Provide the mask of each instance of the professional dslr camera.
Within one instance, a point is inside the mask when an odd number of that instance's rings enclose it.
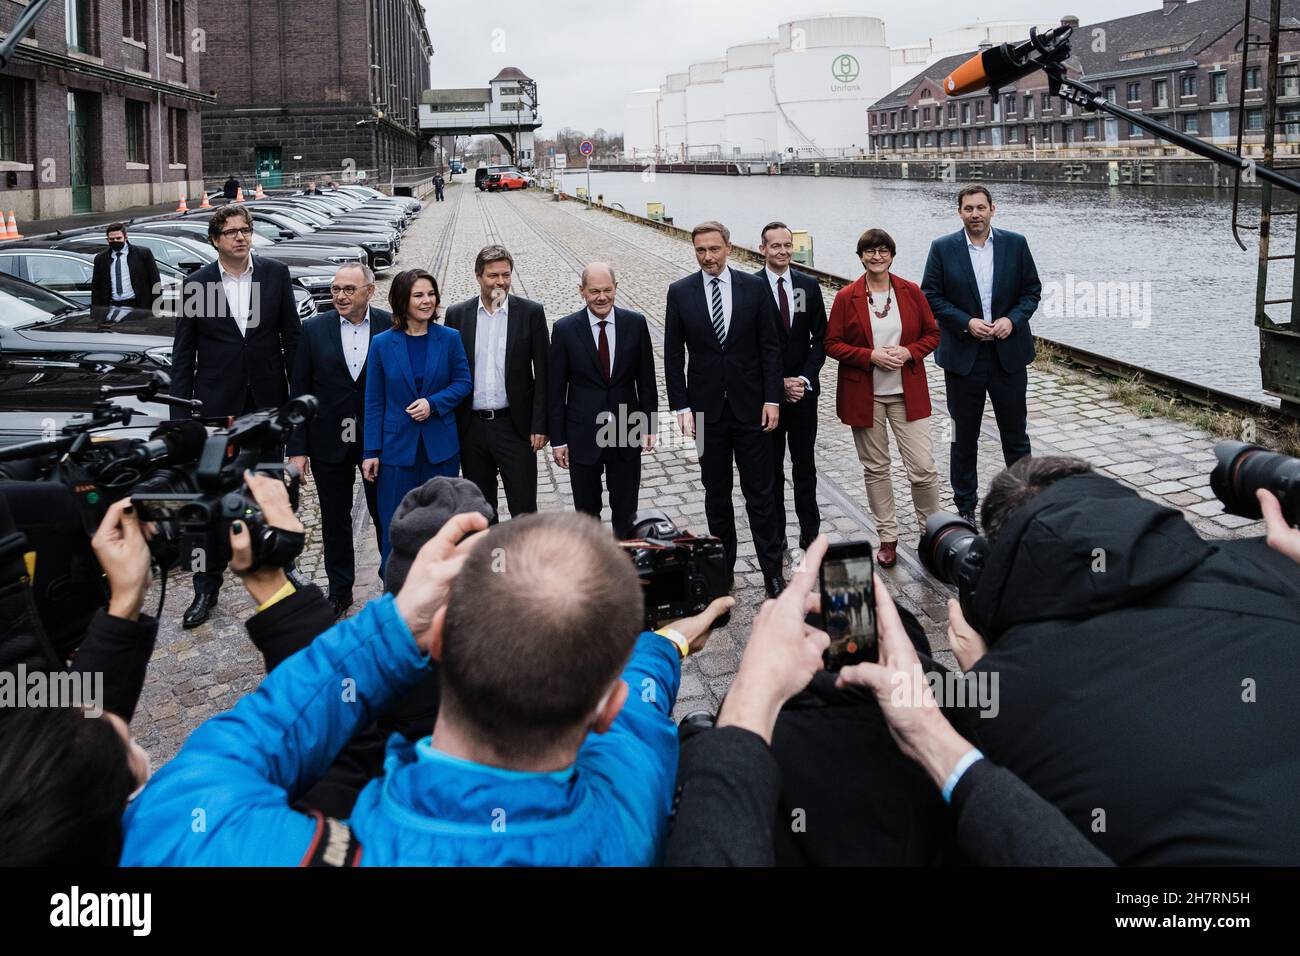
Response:
[[[1261,446],[1235,441],[1220,441],[1215,448],[1217,463],[1210,476],[1210,486],[1228,514],[1259,520],[1262,516],[1255,492],[1260,489],[1268,490],[1279,499],[1284,517],[1293,526],[1300,527],[1300,459],[1273,452]],[[930,516],[918,549],[924,567],[937,580],[957,588],[962,611],[967,620],[975,623],[972,607],[990,551],[989,543],[968,521],[951,514],[941,513]]]
[[[201,420],[166,421],[145,438],[114,438],[104,429],[115,424],[129,425],[135,411],[112,403],[114,396],[135,395],[138,399],[192,409],[200,403],[161,394],[171,383],[163,372],[153,372],[148,382],[139,386],[103,387],[90,415],[73,418],[56,437],[0,449],[0,537],[4,544],[0,594],[26,592],[21,582],[30,578],[33,603],[59,654],[74,648],[89,618],[107,597],[90,542],[109,505],[129,495],[142,520],[157,524],[149,549],[162,570],[181,565],[193,569],[197,558],[214,567],[229,559],[229,527],[236,518],[248,525],[253,545],[253,566],[287,566],[303,547],[303,534],[267,527],[244,479],[245,470],[283,475],[283,446],[291,430],[311,418],[318,406],[313,396],[295,398],[279,409],[250,413],[211,433]],[[35,574],[24,571],[21,554],[35,552]]]
[[[619,542],[633,562],[642,586],[645,605],[645,628],[652,631],[664,622],[701,613],[714,599],[728,594],[731,577],[724,546],[717,537],[699,536],[680,531],[661,509],[644,509],[635,515],[631,539]],[[728,611],[714,623],[715,628],[725,626],[731,615]]]

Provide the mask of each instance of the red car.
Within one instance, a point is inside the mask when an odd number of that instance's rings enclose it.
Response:
[[[489,174],[486,178],[485,185],[486,191],[504,191],[527,188],[528,182],[524,177],[517,173],[505,172],[506,173]]]

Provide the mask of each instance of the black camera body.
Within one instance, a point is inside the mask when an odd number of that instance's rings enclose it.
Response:
[[[729,593],[732,575],[723,543],[716,537],[694,535],[680,530],[660,509],[647,509],[636,513],[633,526],[633,538],[619,542],[632,560],[642,586],[645,608],[645,629],[654,630],[664,622],[701,613],[714,600]],[[714,623],[715,627],[726,626],[730,616],[728,611]]]
[[[283,448],[290,432],[310,419],[317,409],[317,400],[310,395],[289,400],[281,409],[254,412],[235,420],[228,430],[206,437],[194,468],[164,470],[137,484],[130,498],[144,520],[156,523],[160,533],[153,544],[160,563],[172,564],[179,561],[194,572],[225,565],[230,559],[229,532],[234,521],[247,525],[254,550],[251,571],[263,566],[287,567],[302,550],[304,534],[268,527],[244,480],[246,471],[286,478],[292,487],[300,476],[282,463]]]

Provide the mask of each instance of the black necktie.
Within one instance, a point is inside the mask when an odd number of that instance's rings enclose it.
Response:
[[[122,299],[124,286],[122,274],[122,268],[124,256],[124,252],[115,252],[115,262],[114,266],[116,282],[115,298]]]

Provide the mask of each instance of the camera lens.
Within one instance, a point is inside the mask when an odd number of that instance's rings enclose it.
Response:
[[[1257,490],[1266,489],[1276,496],[1281,504],[1284,517],[1292,526],[1300,526],[1300,460],[1267,450],[1261,446],[1234,441],[1223,441],[1216,445],[1215,452],[1218,462],[1210,477],[1211,487],[1227,513],[1258,520],[1262,515],[1256,495]]]
[[[974,526],[958,516],[946,513],[933,514],[927,521],[925,533],[918,546],[918,551],[925,568],[936,579],[951,586],[957,586],[954,570],[965,557],[978,537],[978,532]]]

